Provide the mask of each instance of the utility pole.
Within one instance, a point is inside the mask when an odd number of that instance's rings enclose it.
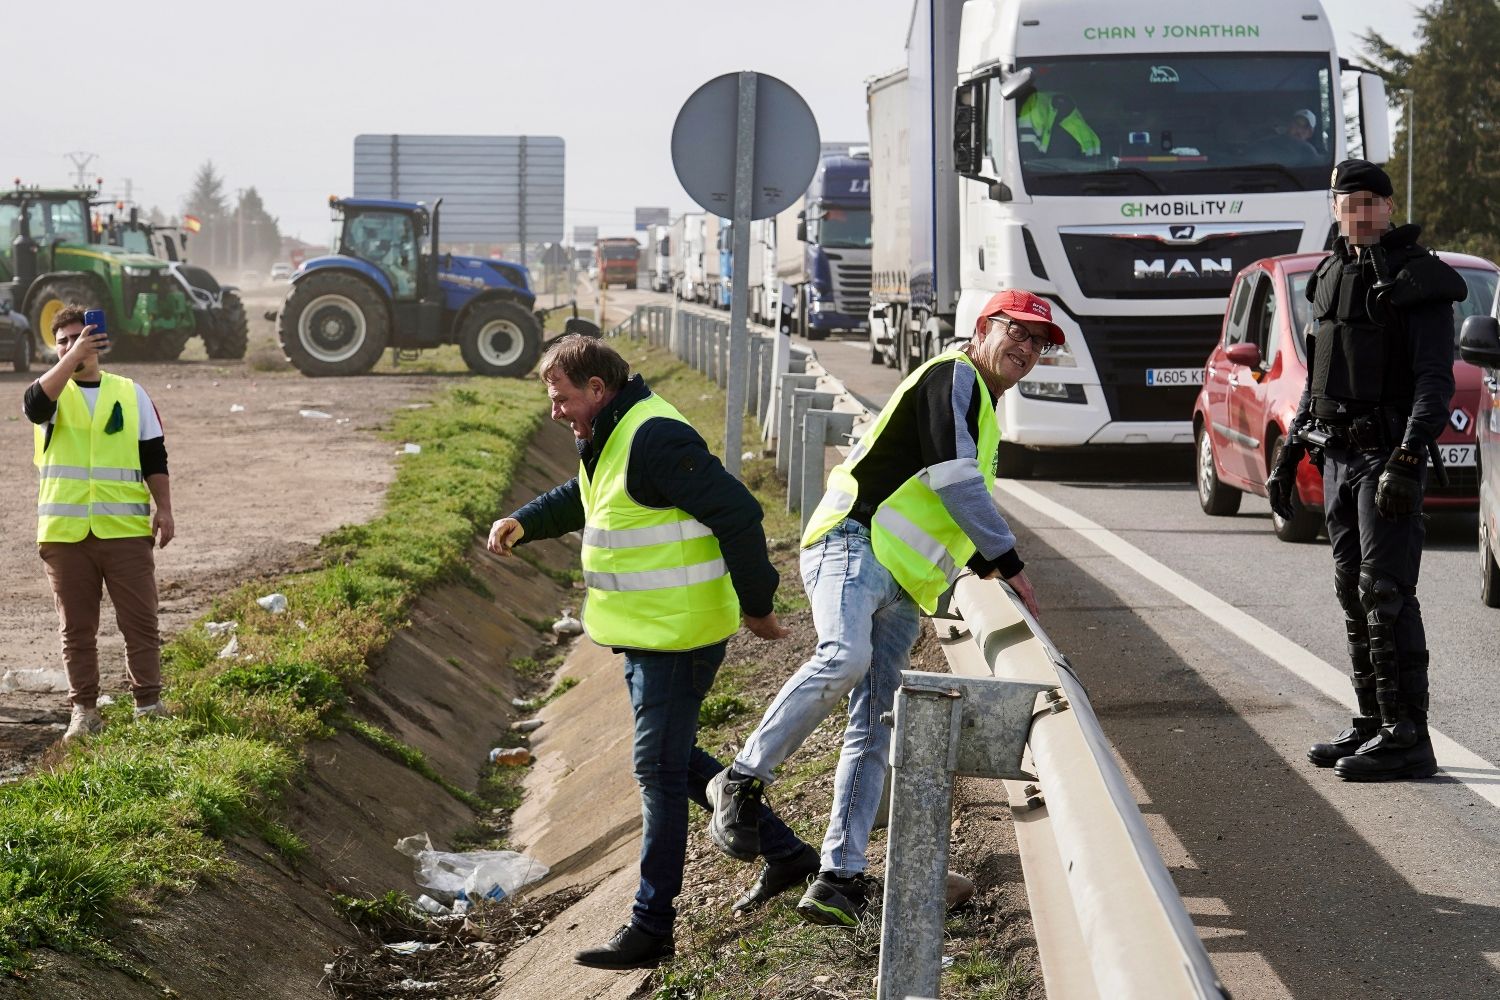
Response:
[[[94,153],[85,151],[75,151],[64,154],[64,158],[69,160],[74,164],[75,170],[76,186],[81,189],[87,186],[86,175],[89,164],[98,156]]]

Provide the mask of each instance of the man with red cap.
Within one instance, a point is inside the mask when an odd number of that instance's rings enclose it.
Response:
[[[802,537],[801,570],[819,638],[813,656],[786,682],[732,764],[708,783],[711,839],[728,856],[749,861],[759,854],[758,805],[776,770],[847,695],[849,719],[836,773],[832,814],[822,847],[819,875],[797,905],[798,912],[812,923],[854,926],[877,890],[866,874],[866,849],[883,787],[891,728],[878,720],[890,709],[920,629],[919,612],[934,613],[942,596],[966,568],[985,579],[999,575],[1008,580],[1034,616],[1038,607],[1012,532],[991,498],[1000,435],[996,412],[997,398],[1032,370],[1040,357],[1065,341],[1045,299],[1014,288],[994,295],[980,314],[971,341],[924,364],[904,380],[847,459],[830,474],[827,490]]]

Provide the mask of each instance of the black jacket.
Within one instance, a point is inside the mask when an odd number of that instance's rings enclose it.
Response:
[[[636,503],[653,508],[678,507],[714,531],[743,612],[753,618],[769,615],[780,576],[768,558],[760,505],[746,487],[727,472],[718,458],[711,453],[702,437],[688,423],[655,417],[644,422],[633,437],[625,486]],[[576,477],[531,501],[511,515],[521,522],[524,532],[522,543],[558,537],[584,528],[585,516],[579,484]],[[652,395],[641,376],[636,374],[593,421],[592,440],[577,442],[580,459],[591,476],[610,434],[632,406]]]

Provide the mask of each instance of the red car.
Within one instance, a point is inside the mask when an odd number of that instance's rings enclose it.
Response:
[[[1326,253],[1275,256],[1254,262],[1238,274],[1230,294],[1221,337],[1206,362],[1203,383],[1195,405],[1196,478],[1200,505],[1209,515],[1224,516],[1237,513],[1244,492],[1265,496],[1265,481],[1305,385],[1307,364],[1303,331],[1310,320],[1310,305],[1304,294],[1309,277]],[[1458,330],[1466,316],[1487,314],[1500,280],[1500,269],[1480,257],[1444,252],[1439,256],[1463,276],[1470,290],[1466,301],[1455,305],[1455,389],[1450,420],[1438,442],[1450,482],[1446,488],[1430,480],[1424,504],[1428,509],[1474,509],[1479,501],[1475,431],[1482,371],[1457,357]],[[1271,515],[1276,536],[1287,541],[1311,541],[1323,526],[1323,484],[1319,473],[1305,458],[1298,470],[1295,518],[1287,520]]]

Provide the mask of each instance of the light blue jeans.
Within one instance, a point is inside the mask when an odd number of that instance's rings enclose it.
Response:
[[[775,771],[846,696],[849,700],[849,717],[836,774],[830,822],[822,846],[821,869],[846,877],[866,870],[866,850],[882,793],[892,729],[878,720],[890,710],[920,630],[919,608],[874,556],[868,527],[847,519],[801,553],[801,570],[818,634],[817,651],[782,687],[734,763],[738,770],[772,783]]]

